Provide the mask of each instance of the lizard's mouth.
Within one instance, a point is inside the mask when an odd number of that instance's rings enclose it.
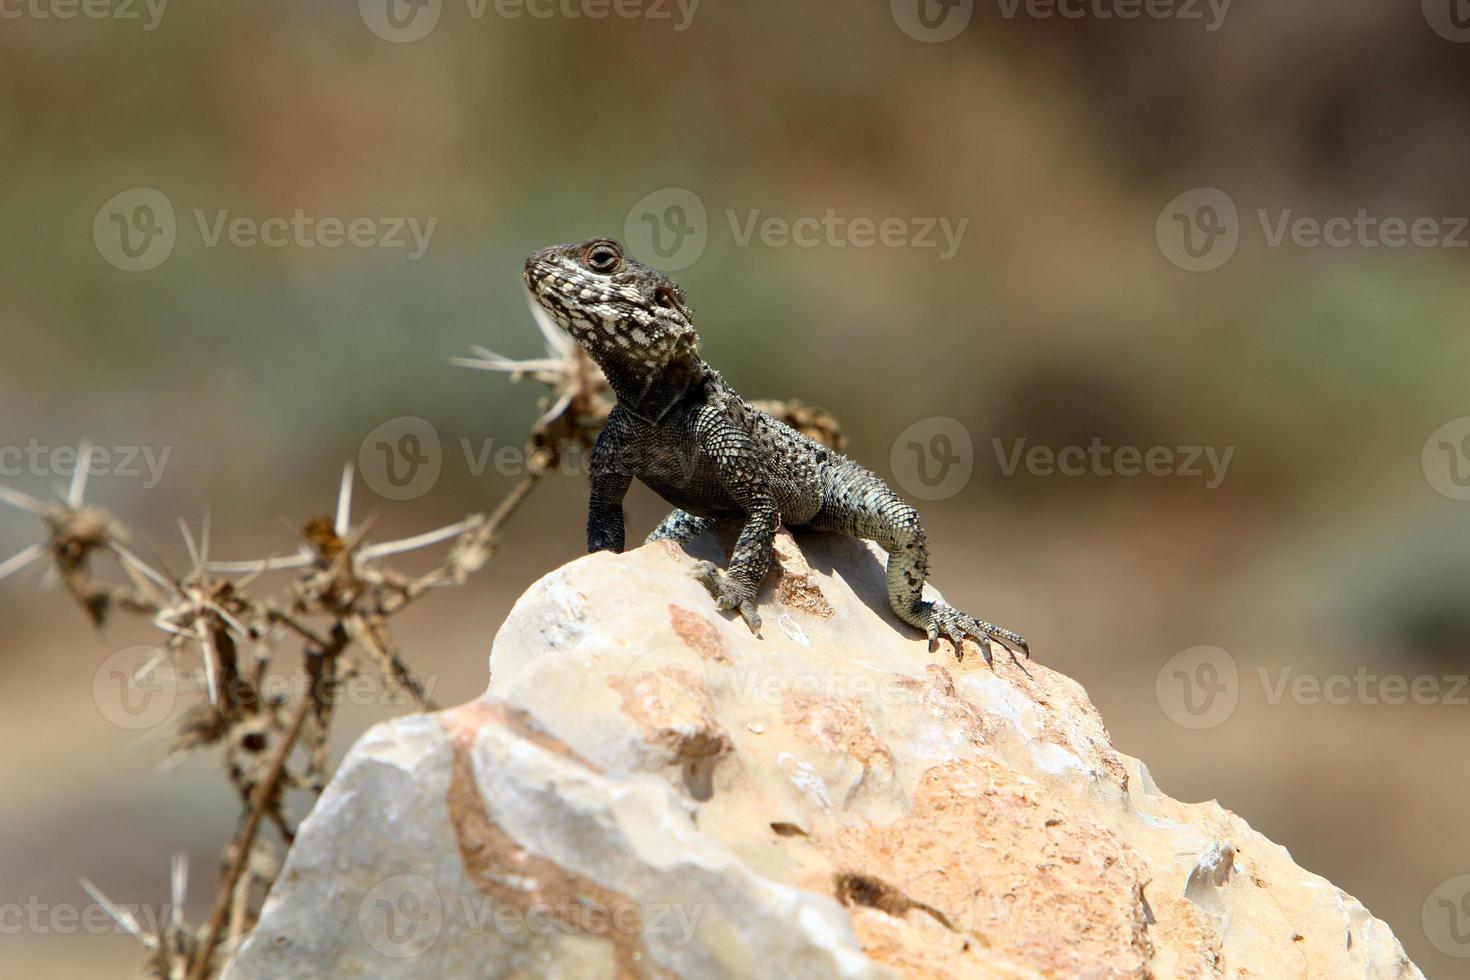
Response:
[[[522,278],[526,286],[534,292],[536,282],[547,274],[541,268],[541,264],[538,253],[528,257],[523,267]]]

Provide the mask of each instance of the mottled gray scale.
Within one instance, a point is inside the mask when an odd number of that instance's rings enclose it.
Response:
[[[698,517],[676,508],[648,535],[645,544],[663,540],[669,540],[682,545],[690,543],[714,524],[714,518]]]
[[[755,632],[761,625],[754,598],[770,564],[771,541],[779,524],[805,525],[878,542],[888,551],[888,597],[899,618],[927,632],[932,643],[944,635],[960,655],[965,637],[976,641],[989,661],[992,638],[1014,653],[1028,651],[1021,636],[921,596],[928,573],[927,543],[917,512],[871,471],[750,406],[699,355],[690,312],[681,289],[661,273],[624,256],[621,247],[606,238],[549,248],[534,253],[526,262],[525,281],[533,296],[601,367],[618,399],[591,457],[588,550],[623,550],[625,539],[622,501],[635,477],[677,507],[647,539],[688,542],[720,518],[736,518],[743,524],[726,570],[702,561],[694,569],[722,609],[736,609]]]

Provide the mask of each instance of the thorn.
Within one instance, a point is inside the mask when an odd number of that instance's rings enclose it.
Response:
[[[218,669],[216,665],[216,652],[212,634],[208,630],[204,630],[201,642],[202,655],[205,671],[205,683],[207,698],[210,705],[215,707],[218,703],[217,679]]]
[[[45,505],[25,494],[0,484],[0,501],[21,510],[25,510],[37,516],[46,517],[49,511]]]
[[[192,534],[187,524],[183,518],[178,518],[178,524],[182,534],[192,562],[195,568],[202,567],[200,553]]]
[[[350,460],[344,467],[338,497],[334,529],[338,537],[345,537],[350,527],[350,516],[352,497],[354,468]]]
[[[118,906],[109,899],[88,878],[80,878],[79,882],[84,891],[122,928],[141,942],[150,950],[155,950],[159,947],[157,938],[145,932],[129,909]]]
[[[77,510],[82,506],[87,480],[89,475],[90,461],[93,451],[92,445],[84,440],[79,447],[79,458],[73,474],[71,483],[65,498],[67,506],[72,510]]]
[[[174,591],[174,583],[162,574],[146,564],[132,552],[124,546],[113,540],[108,540],[108,547],[128,566],[134,568],[150,579],[156,584],[169,591]]]
[[[562,414],[570,405],[577,392],[574,388],[562,394],[554,404],[535,422],[535,428],[539,429],[548,425]]]
[[[224,574],[241,574],[255,576],[267,571],[278,571],[304,567],[312,563],[314,557],[302,546],[292,555],[281,557],[269,557],[264,559],[235,561],[214,561],[207,564],[208,571]]]
[[[378,558],[426,547],[457,536],[469,528],[471,521],[461,522],[409,538],[364,547],[360,552],[361,556],[367,558]]]
[[[183,910],[187,897],[188,869],[188,855],[181,852],[173,855],[171,861],[171,920],[174,931],[180,934],[183,930]]]
[[[144,545],[153,556],[158,565],[162,568],[162,574],[168,579],[170,588],[174,591],[181,591],[179,577],[173,571],[151,539],[140,535]]]
[[[44,554],[46,549],[44,544],[38,542],[28,547],[10,559],[0,564],[0,581],[5,578],[24,569],[34,562]]]
[[[214,602],[206,602],[203,606],[222,618],[230,628],[234,630],[241,639],[249,638],[249,632],[244,625],[226,610]]]

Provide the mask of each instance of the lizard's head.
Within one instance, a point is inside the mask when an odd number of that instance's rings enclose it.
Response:
[[[525,261],[524,280],[534,300],[604,369],[616,364],[645,372],[696,356],[697,337],[682,290],[667,276],[626,256],[619,243],[600,237],[580,244],[555,245],[535,252]]]

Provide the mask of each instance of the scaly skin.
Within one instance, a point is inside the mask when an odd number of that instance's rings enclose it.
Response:
[[[735,609],[757,635],[761,624],[754,598],[769,566],[772,539],[779,524],[806,526],[876,541],[888,551],[888,599],[898,617],[928,634],[931,650],[939,637],[948,638],[961,658],[964,638],[975,640],[989,662],[992,639],[1012,654],[1030,654],[1022,636],[921,597],[929,566],[925,536],[916,511],[872,472],[749,405],[700,357],[690,311],[681,288],[661,273],[631,259],[610,239],[595,239],[585,243],[548,247],[528,257],[523,277],[533,297],[603,370],[618,400],[592,453],[588,551],[624,549],[623,500],[635,476],[676,508],[647,539],[687,542],[719,520],[738,519],[743,525],[726,570],[702,561],[693,569],[722,609]]]

